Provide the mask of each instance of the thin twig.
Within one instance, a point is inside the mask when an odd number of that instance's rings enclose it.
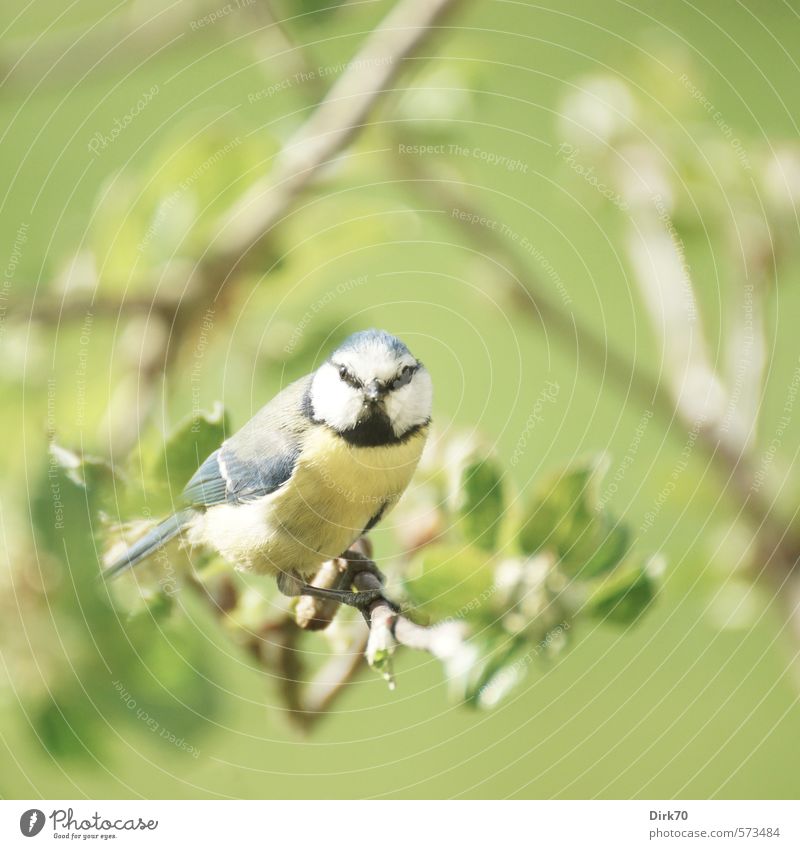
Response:
[[[461,0],[401,0],[372,33],[305,124],[290,139],[276,162],[272,173],[258,181],[220,220],[218,238],[213,241],[221,255],[234,265],[258,244],[286,214],[298,195],[327,163],[339,154],[368,121],[371,111],[399,74],[404,60],[420,48],[435,26]]]
[[[185,295],[175,313],[162,350],[151,352],[155,364],[139,382],[137,397],[145,401],[135,406],[138,420],[126,430],[127,438],[116,441],[115,449],[125,454],[159,394],[153,390],[157,381],[173,367],[185,346],[186,330],[197,323],[213,301],[218,322],[226,304],[232,301],[240,284],[252,265],[263,263],[263,254],[252,249],[273,238],[276,226],[287,216],[300,196],[312,183],[324,165],[343,151],[368,121],[369,115],[401,70],[405,59],[420,47],[446,13],[462,0],[400,0],[372,33],[307,121],[290,140],[276,162],[271,174],[258,181],[219,221],[209,251],[195,269],[185,288]]]
[[[371,603],[370,612],[370,640],[378,631],[387,631],[396,643],[411,649],[428,652],[441,659],[448,659],[458,650],[465,636],[465,630],[462,622],[448,621],[430,626],[419,625],[397,611],[396,606],[384,596]],[[381,583],[374,573],[370,571],[358,572],[354,577],[354,586],[360,591],[381,590]]]
[[[62,298],[49,295],[37,298],[35,302],[18,302],[9,306],[7,317],[8,321],[37,322],[52,324],[74,320],[83,320],[88,314],[94,317],[113,318],[135,314],[155,314],[171,322],[180,304],[179,298],[161,294],[150,296],[129,296],[122,300],[116,297],[102,296],[67,296]]]
[[[477,245],[510,273],[518,284],[509,292],[517,308],[563,343],[571,343],[583,363],[616,383],[626,397],[635,397],[647,408],[658,414],[666,429],[673,430],[684,439],[688,430],[696,433],[696,442],[701,447],[742,510],[766,541],[769,551],[782,550],[786,564],[795,564],[800,556],[800,534],[777,515],[773,503],[753,486],[756,471],[752,457],[748,453],[720,440],[715,430],[703,427],[682,417],[665,388],[630,360],[616,352],[586,323],[560,305],[546,291],[545,286],[495,230],[469,224],[470,215],[485,217],[454,182],[435,178],[420,166],[401,159],[396,165],[403,170],[409,187],[423,194],[433,203],[451,213],[454,209],[469,213],[464,217],[447,214],[448,221],[465,233],[470,244]]]
[[[312,725],[324,716],[364,666],[364,655],[367,645],[368,631],[362,631],[346,651],[333,656],[321,669],[307,687],[304,695],[303,704],[306,726]]]

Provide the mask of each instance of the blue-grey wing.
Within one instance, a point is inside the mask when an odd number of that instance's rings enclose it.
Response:
[[[223,476],[219,463],[220,449],[211,454],[198,469],[187,484],[182,493],[182,498],[189,504],[200,506],[212,506],[216,504],[228,502],[228,492],[227,479]]]
[[[200,507],[208,507],[224,503],[235,504],[247,503],[274,492],[291,478],[301,447],[302,438],[311,422],[302,414],[302,401],[307,385],[307,377],[289,386],[264,407],[238,432],[207,458],[187,484],[182,494],[187,503]]]

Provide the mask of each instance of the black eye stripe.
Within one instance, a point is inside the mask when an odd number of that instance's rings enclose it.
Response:
[[[377,381],[383,388],[392,390],[400,388],[410,383],[413,376],[420,367],[419,363],[412,365],[407,365],[392,379],[385,383],[382,381]],[[339,376],[345,383],[354,388],[363,388],[363,382],[353,375],[345,365],[338,365],[337,368]]]
[[[349,371],[346,366],[342,365],[338,368],[339,375],[342,380],[352,387],[359,388],[362,386],[361,382],[353,375]]]
[[[402,370],[389,384],[392,389],[397,389],[408,384],[419,367],[418,365],[413,366],[407,365]]]

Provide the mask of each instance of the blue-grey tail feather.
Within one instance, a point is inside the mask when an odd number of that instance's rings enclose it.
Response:
[[[122,555],[103,572],[104,578],[108,580],[115,577],[151,555],[181,532],[190,522],[196,511],[192,508],[177,512],[163,521],[138,540]]]

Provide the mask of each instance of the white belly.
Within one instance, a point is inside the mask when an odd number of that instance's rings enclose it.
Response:
[[[199,521],[191,541],[209,544],[237,566],[263,573],[295,570],[308,579],[323,561],[340,555],[357,539],[371,519],[384,508],[383,516],[392,508],[408,485],[419,460],[427,433],[423,430],[401,444],[384,447],[354,447],[326,428],[318,427],[310,432],[290,481],[274,493],[248,505],[221,505],[209,508]]]

